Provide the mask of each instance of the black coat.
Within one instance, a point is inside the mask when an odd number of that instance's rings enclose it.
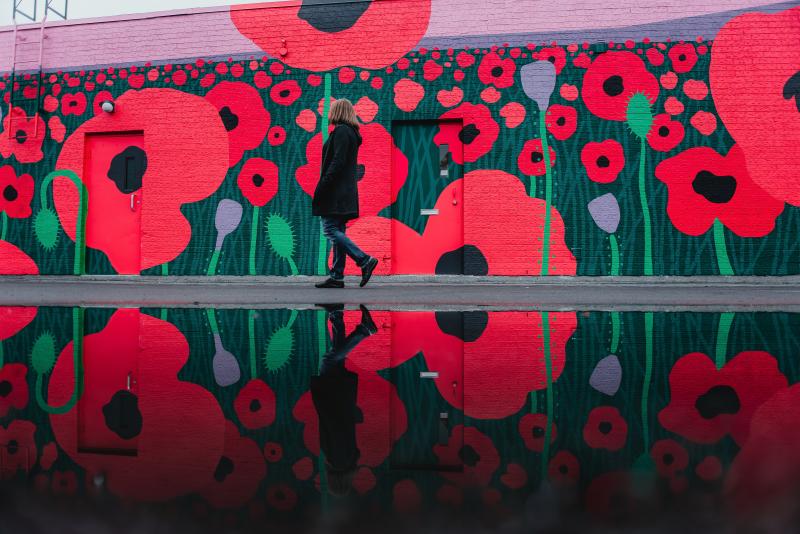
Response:
[[[314,216],[339,217],[343,219],[353,219],[359,217],[357,154],[362,141],[361,137],[355,128],[345,124],[341,124],[336,126],[323,146],[323,153],[320,179],[314,193],[312,203],[312,212]]]

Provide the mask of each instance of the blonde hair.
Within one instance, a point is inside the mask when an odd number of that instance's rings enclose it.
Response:
[[[359,122],[354,108],[351,102],[347,99],[337,99],[332,103],[330,111],[330,122],[333,124],[347,124],[358,130],[359,128]]]

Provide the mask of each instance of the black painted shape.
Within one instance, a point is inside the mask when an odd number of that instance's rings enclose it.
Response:
[[[458,135],[460,141],[464,144],[470,144],[480,135],[480,131],[475,124],[466,124],[461,130]]]
[[[603,421],[598,425],[598,429],[603,435],[607,435],[608,434],[612,431],[613,427],[611,423],[607,421]]]
[[[795,97],[795,101],[798,112],[800,112],[800,70],[791,77],[789,79],[784,86],[783,91],[783,95],[784,99],[789,100]]]
[[[18,451],[19,453],[19,444],[17,440],[10,440],[6,446],[7,452],[11,455],[15,455]]]
[[[659,136],[664,137],[668,137],[670,133],[670,129],[666,126],[661,125],[658,131]]]
[[[298,12],[298,18],[304,20],[317,30],[327,33],[337,33],[348,29],[355,25],[359,19],[370,7],[372,1],[353,1],[345,3],[332,3],[328,0],[304,0]]]
[[[732,176],[719,176],[714,174],[709,171],[705,170],[698,172],[692,183],[692,187],[695,192],[705,198],[710,202],[718,204],[723,204],[731,200],[735,193],[737,186],[736,179]]]
[[[662,458],[662,463],[663,461],[664,465],[669,466],[673,464],[675,460],[674,456],[670,453],[665,453]]]
[[[361,181],[363,178],[365,174],[365,165],[361,164],[357,164],[357,181]]]
[[[145,152],[140,147],[134,146],[130,146],[115,156],[112,160],[107,173],[107,177],[113,181],[119,191],[125,194],[129,194],[139,190],[142,186],[142,180],[147,168],[147,157]]]
[[[564,126],[566,124],[566,120],[565,117],[561,116],[556,120],[556,124],[560,126]]]
[[[544,157],[543,156],[543,152],[533,151],[531,154],[531,161],[534,163],[538,163],[542,161],[543,161]]]
[[[106,425],[109,429],[121,438],[127,440],[132,439],[139,435],[142,429],[142,416],[138,406],[138,399],[136,395],[126,390],[120,390],[114,394],[109,402],[102,409]]]
[[[7,185],[3,191],[3,197],[7,202],[12,202],[18,198],[18,193],[16,189],[11,185]]]
[[[13,390],[13,388],[12,384],[8,381],[4,380],[5,381],[0,381],[0,397],[4,397],[2,398],[8,397]]]
[[[228,132],[232,131],[238,126],[239,120],[238,116],[227,106],[225,106],[219,110],[219,115],[222,121],[224,126]]]
[[[618,75],[613,75],[605,80],[603,83],[603,89],[605,93],[609,96],[614,97],[619,95],[623,93],[624,88],[623,83],[623,78]]]
[[[704,394],[698,397],[695,403],[695,407],[703,419],[711,419],[719,415],[726,414],[736,414],[740,409],[740,401],[736,392],[732,387],[725,385],[719,385],[711,388]]]
[[[610,166],[610,161],[608,157],[604,155],[599,157],[598,157],[596,161],[596,165],[600,168],[606,168]]]
[[[494,66],[491,71],[491,75],[494,77],[498,77],[502,76],[503,72],[503,68],[499,66]]]
[[[460,274],[480,276],[488,274],[488,262],[479,249],[473,245],[465,245],[452,251],[447,252],[440,257],[436,265],[435,274]]]
[[[219,461],[214,473],[214,478],[218,483],[223,483],[228,476],[233,473],[234,469],[234,464],[232,460],[226,456],[222,456]]]
[[[27,140],[28,136],[27,132],[21,129],[16,131],[14,137],[16,141],[20,144],[24,144]]]
[[[546,433],[544,428],[540,426],[535,426],[531,428],[531,433],[534,438],[539,439],[545,437]]]
[[[442,332],[459,338],[466,342],[473,342],[480,338],[484,331],[488,323],[488,314],[482,311],[452,312],[439,311],[434,313],[437,324]]]
[[[261,402],[257,399],[252,399],[249,405],[249,408],[250,412],[255,413],[259,411],[262,407]]]
[[[473,447],[469,445],[464,445],[459,451],[458,455],[462,462],[467,466],[472,467],[478,464],[480,457]]]
[[[259,174],[254,174],[252,178],[253,183],[256,187],[260,187],[262,186],[264,182],[264,177]]]

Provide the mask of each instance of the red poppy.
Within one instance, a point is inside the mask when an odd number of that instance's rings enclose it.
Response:
[[[39,461],[41,468],[45,470],[49,470],[58,458],[58,448],[56,444],[51,442],[43,447],[41,456]]]
[[[622,145],[617,141],[613,139],[608,139],[601,142],[589,142],[581,149],[581,160],[586,170],[588,178],[594,182],[603,183],[610,183],[616,180],[619,174],[625,166],[625,157]]]
[[[103,113],[101,105],[104,101],[112,101],[113,97],[112,93],[106,90],[102,90],[97,93],[94,98],[92,107],[94,115],[99,115]]]
[[[260,94],[255,88],[244,82],[233,82],[223,81],[217,85],[206,94],[205,98],[212,103],[218,111],[219,117],[228,133],[229,139],[229,166],[233,167],[240,161],[245,151],[255,148],[261,144],[270,125],[270,114],[264,107]]]
[[[61,96],[61,111],[64,116],[71,115],[81,115],[85,112],[87,105],[87,100],[84,92],[74,93],[75,94],[66,93]]]
[[[5,158],[10,158],[13,154],[19,163],[35,163],[41,160],[43,156],[42,147],[46,131],[45,122],[39,114],[29,118],[23,109],[14,107],[11,112],[3,118],[3,130],[0,134],[0,154]],[[13,129],[12,135],[9,135],[9,129]]]
[[[772,197],[751,180],[742,149],[735,144],[725,157],[708,147],[698,147],[689,149],[660,163],[655,170],[656,177],[668,186],[667,212],[674,226],[683,233],[695,236],[705,233],[718,218],[729,230],[742,237],[761,237],[768,234],[773,230],[777,216],[783,211],[784,203]]]
[[[189,345],[182,333],[173,325],[132,308],[116,310],[102,331],[84,336],[84,393],[76,405],[66,413],[50,415],[50,420],[55,440],[66,455],[89,472],[104,473],[109,491],[118,497],[140,501],[164,501],[189,493],[202,491],[213,478],[224,450],[226,422],[218,401],[211,392],[196,384],[177,379],[189,358]],[[137,455],[96,454],[79,446],[82,441],[89,439],[96,442],[118,442],[121,436],[114,431],[114,421],[107,419],[103,409],[111,397],[126,388],[131,358],[138,362],[137,375],[133,392],[141,423],[136,439]],[[49,381],[46,399],[51,406],[62,406],[71,398],[74,388],[73,345],[71,341],[60,353]],[[108,354],[115,354],[114,365],[109,365]]]
[[[28,174],[21,174],[18,178],[14,168],[10,165],[6,165],[0,168],[0,212],[4,212],[11,218],[27,218],[32,214],[30,205],[34,192],[34,182],[32,176]]]
[[[38,308],[34,307],[16,307],[0,306],[0,341],[13,337],[33,321],[37,314]]]
[[[654,104],[659,94],[659,84],[654,75],[649,72],[643,60],[637,54],[627,51],[610,51],[600,54],[591,64],[584,75],[581,95],[589,111],[600,118],[616,121],[626,121],[628,102],[633,94],[642,93]]]
[[[561,486],[570,486],[576,484],[580,478],[580,467],[579,462],[575,455],[568,451],[562,450],[555,454],[548,464],[548,478],[554,485]]]
[[[593,479],[587,488],[585,498],[587,511],[592,515],[598,518],[612,522],[622,521],[628,518],[636,507],[637,502],[634,483],[630,474],[622,471],[616,471],[603,474]]]
[[[277,462],[281,460],[283,456],[283,451],[282,447],[279,443],[273,442],[269,442],[264,445],[263,453],[265,458],[268,462],[273,463]]]
[[[577,126],[577,112],[574,107],[556,104],[549,107],[546,113],[546,126],[548,131],[558,140],[565,140],[572,136],[576,130]]]
[[[295,492],[291,487],[284,483],[281,483],[270,486],[267,490],[267,501],[271,506],[277,510],[285,512],[294,508],[297,502],[297,496]]]
[[[408,160],[401,150],[397,147],[388,131],[380,123],[371,123],[360,126],[363,142],[358,153],[359,191],[359,210],[362,217],[373,215],[395,202],[400,189],[404,183],[408,170]],[[319,180],[322,150],[322,137],[319,132],[309,142],[306,147],[307,163],[296,170],[296,179],[301,187],[308,195],[312,195]],[[386,164],[389,160],[393,163],[392,187],[386,186]]]
[[[549,61],[554,65],[556,74],[560,74],[562,70],[566,65],[567,60],[566,57],[566,52],[562,47],[556,46],[552,46],[550,47],[545,47],[541,49],[534,54],[535,59],[542,61]]]
[[[481,82],[486,85],[493,85],[499,89],[507,88],[513,85],[514,81],[514,75],[516,71],[516,65],[514,60],[510,58],[502,59],[495,51],[485,55],[478,68],[478,76]]]
[[[714,40],[709,71],[710,83],[715,108],[725,128],[743,152],[748,171],[753,181],[775,198],[795,206],[800,205],[800,175],[795,154],[800,143],[800,78],[797,61],[769,60],[758,60],[750,62],[745,70],[741,67],[743,53],[749,58],[768,58],[781,44],[800,40],[800,26],[797,22],[800,12],[800,6],[770,14],[751,12],[734,17],[719,30]],[[743,113],[744,109],[758,109],[759,113]],[[779,132],[775,132],[776,125],[780,125]]]
[[[98,115],[85,122],[65,141],[55,168],[73,170],[84,182],[86,178],[84,170],[87,134],[115,131],[143,131],[146,166],[141,180],[148,192],[141,205],[141,220],[133,231],[129,218],[121,217],[117,210],[108,209],[109,201],[123,207],[128,205],[130,194],[121,192],[113,180],[94,181],[88,203],[89,214],[95,211],[98,223],[86,236],[86,246],[104,251],[114,269],[139,271],[173,260],[184,250],[191,238],[192,228],[181,209],[182,205],[202,200],[214,193],[223,181],[228,171],[228,137],[217,110],[209,101],[201,97],[172,89],[146,89],[139,91],[128,91],[115,100],[120,113]],[[77,189],[71,180],[57,177],[53,183],[53,197],[62,227],[67,235],[74,241],[78,200]],[[129,241],[120,238],[132,232],[140,234],[138,265],[131,265]],[[101,164],[108,165],[119,153],[109,150],[102,153],[93,152],[93,158],[102,157]],[[247,121],[258,114],[249,103],[246,109]],[[197,132],[202,132],[202,158],[198,153]],[[179,109],[180,113],[165,113],[164,109]],[[241,147],[241,143],[235,139],[232,144]]]
[[[377,480],[372,470],[369,468],[362,466],[357,469],[357,470],[353,478],[352,485],[354,489],[359,495],[364,495],[376,487]]]
[[[591,447],[597,449],[606,449],[610,451],[617,451],[624,447],[627,439],[628,429],[627,423],[617,408],[608,406],[601,406],[595,408],[590,412],[586,423],[583,429],[583,437],[586,443]]]
[[[275,103],[284,106],[290,106],[301,96],[302,90],[296,80],[290,79],[279,82],[270,88],[270,97]]]
[[[775,393],[787,386],[787,378],[780,372],[776,359],[767,352],[757,351],[748,351],[740,353],[718,370],[712,360],[703,353],[690,353],[680,358],[673,367],[669,375],[670,393],[670,404],[659,412],[658,419],[664,428],[697,443],[715,443],[729,433],[738,444],[744,444],[750,432],[750,421],[755,410]]]
[[[305,3],[283,6],[279,9],[255,9],[251,6],[231,7],[230,14],[233,23],[240,32],[267,53],[275,54],[285,48],[286,53],[282,60],[293,67],[320,72],[349,65],[369,69],[380,69],[395,62],[415,46],[427,31],[431,8],[431,0],[399,0],[390,4],[379,2],[344,4],[331,11],[328,6]],[[369,53],[354,54],[354,50],[369,50]],[[287,34],[295,37],[286,43]]]
[[[672,150],[683,140],[685,131],[682,123],[671,119],[670,114],[658,114],[654,118],[652,126],[647,136],[648,143],[653,150],[663,152],[667,152]]]
[[[17,419],[12,421],[7,427],[0,426],[0,453],[3,462],[0,471],[0,480],[12,479],[19,470],[27,474],[33,467],[38,456],[37,448],[35,440],[36,425],[31,422]]]
[[[260,158],[250,158],[242,167],[238,175],[237,184],[242,193],[252,205],[262,207],[268,203],[275,195],[278,189],[279,177],[278,168],[276,164],[268,160]]]
[[[314,475],[314,463],[311,457],[305,456],[294,463],[292,467],[292,471],[297,479],[303,481],[308,480]]]
[[[541,176],[546,174],[546,168],[542,143],[542,139],[534,139],[526,141],[518,157],[517,162],[520,170],[523,174],[531,176]],[[552,147],[548,145],[550,161],[550,166],[551,170],[555,166],[556,154]]]
[[[51,489],[54,494],[60,496],[68,496],[75,495],[78,490],[78,479],[77,474],[73,471],[54,471],[52,475]]]
[[[461,130],[454,138],[452,129],[440,130],[434,138],[434,143],[438,145],[444,144],[451,146],[463,145],[463,151],[452,151],[453,159],[457,164],[462,164],[475,161],[490,151],[498,137],[499,129],[497,122],[493,119],[489,108],[482,104],[472,104],[468,102],[464,102],[457,107],[445,112],[440,116],[440,120],[448,120],[459,119],[463,122]]]
[[[517,425],[526,447],[530,450],[538,452],[542,452],[544,448],[544,444],[548,423],[546,414],[530,413],[522,417]],[[557,435],[557,428],[554,423],[551,428],[551,443],[555,442]]]
[[[272,146],[278,146],[284,143],[286,139],[286,132],[284,128],[276,125],[270,128],[267,134],[268,143]]]
[[[442,476],[451,481],[465,485],[487,486],[500,465],[500,460],[497,449],[491,439],[476,428],[459,425],[453,428],[447,445],[434,445],[433,450],[441,464],[454,465],[463,464],[463,472],[442,472]]]
[[[654,443],[651,449],[650,454],[655,463],[657,472],[663,477],[672,478],[687,467],[689,463],[689,457],[685,448],[674,440],[670,439],[662,439]]]
[[[267,470],[259,447],[253,440],[241,436],[237,427],[230,421],[226,421],[225,428],[225,444],[210,482],[200,493],[213,507],[228,509],[241,507],[254,496],[266,474]]]
[[[10,409],[21,410],[27,406],[29,398],[29,392],[26,378],[28,369],[25,365],[16,363],[9,363],[0,368],[0,418],[4,417],[8,414]]]
[[[257,429],[266,427],[274,422],[276,414],[276,399],[275,394],[271,388],[260,379],[253,379],[246,384],[241,390],[234,401],[234,409],[240,421],[245,428],[250,429]]]
[[[685,73],[690,71],[695,65],[698,58],[696,50],[692,43],[680,43],[672,46],[668,52],[668,56],[672,64],[673,70],[678,73]]]

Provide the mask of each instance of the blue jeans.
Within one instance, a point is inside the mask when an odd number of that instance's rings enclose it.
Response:
[[[330,270],[330,278],[341,281],[344,277],[344,272],[346,256],[350,256],[357,266],[362,267],[368,260],[371,257],[365,253],[351,240],[346,235],[346,221],[339,218],[331,217],[322,217],[322,223],[323,233],[331,243],[333,248],[333,264]]]

